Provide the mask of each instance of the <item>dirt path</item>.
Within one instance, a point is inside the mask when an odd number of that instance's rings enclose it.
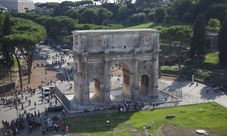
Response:
[[[28,77],[29,76],[25,75],[22,77],[23,81],[23,88],[27,86],[30,86],[32,88],[38,88],[38,87],[41,83],[41,81],[46,81],[46,82],[51,80],[57,80],[64,79],[64,75],[61,73],[56,69],[50,65],[46,67],[44,66],[37,67],[37,64],[41,64],[45,65],[46,64],[45,59],[43,59],[37,54],[35,54],[34,57],[34,61],[33,63],[31,77],[30,84],[28,84]],[[20,84],[18,80],[17,83],[16,87],[19,88],[20,88]],[[34,67],[35,65],[35,69]]]

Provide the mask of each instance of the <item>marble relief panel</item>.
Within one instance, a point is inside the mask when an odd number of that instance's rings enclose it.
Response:
[[[93,45],[93,40],[94,40],[92,35],[87,35],[87,48],[94,46]]]
[[[74,45],[77,46],[78,46],[78,36],[76,35],[74,35]]]
[[[98,47],[102,46],[102,36],[100,35],[95,35],[95,46],[99,46]]]

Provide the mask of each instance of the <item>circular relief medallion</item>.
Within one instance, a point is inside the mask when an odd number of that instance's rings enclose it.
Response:
[[[149,61],[146,61],[144,65],[146,68],[151,68],[152,67],[152,63],[149,59]]]

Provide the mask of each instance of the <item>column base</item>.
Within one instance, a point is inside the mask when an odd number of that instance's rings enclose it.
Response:
[[[140,100],[141,98],[140,97],[139,86],[134,86],[134,91],[133,100]]]

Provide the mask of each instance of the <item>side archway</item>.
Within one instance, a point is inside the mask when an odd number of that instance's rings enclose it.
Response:
[[[90,78],[88,85],[89,83],[89,90],[88,88],[89,92],[89,98],[90,102],[93,101],[102,101],[103,99],[102,84],[100,79],[96,78],[92,78],[91,80]]]
[[[140,77],[140,81],[139,79],[140,83],[139,82],[140,89],[140,93],[143,94],[148,94],[149,92],[149,87],[150,79],[148,75],[146,74],[142,74]]]

